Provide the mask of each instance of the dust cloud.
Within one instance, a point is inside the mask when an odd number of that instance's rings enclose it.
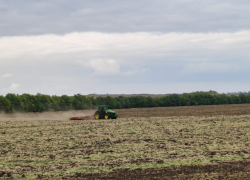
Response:
[[[71,110],[73,111],[60,111],[54,112],[30,113],[22,113],[4,114],[0,114],[0,121],[17,120],[23,121],[32,120],[68,120],[72,117],[79,116],[85,116],[94,115],[95,111],[96,110],[81,110],[77,111]]]

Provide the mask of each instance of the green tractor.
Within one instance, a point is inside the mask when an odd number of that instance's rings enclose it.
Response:
[[[98,107],[98,111],[96,111],[94,117],[96,120],[101,119],[116,119],[118,116],[115,111],[109,110],[107,106],[105,105],[101,105],[99,106]]]

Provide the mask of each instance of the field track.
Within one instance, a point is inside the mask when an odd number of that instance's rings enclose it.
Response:
[[[69,117],[75,114],[80,115],[88,115],[95,111],[85,111],[55,112],[36,114],[29,113],[25,114],[0,115],[0,179],[127,179],[250,179],[250,105],[242,105],[204,106],[180,107],[128,109],[116,110],[119,115],[118,120],[98,120],[68,121]]]

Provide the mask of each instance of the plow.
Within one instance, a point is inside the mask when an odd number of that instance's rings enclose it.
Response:
[[[94,115],[83,116],[77,117],[71,117],[70,120],[88,120],[97,119],[95,120],[104,119],[116,119],[118,116],[115,111],[111,110],[110,111],[106,105],[100,105],[99,107],[98,105],[98,110],[96,111]]]

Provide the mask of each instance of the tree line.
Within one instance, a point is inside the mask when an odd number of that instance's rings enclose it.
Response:
[[[56,111],[79,110],[92,109],[99,105],[107,105],[111,109],[134,108],[158,107],[179,106],[206,105],[234,104],[246,103],[250,103],[250,94],[229,95],[225,94],[219,94],[213,91],[207,92],[199,92],[180,94],[173,94],[162,97],[155,97],[157,98],[139,96],[129,97],[125,97],[121,96],[117,97],[96,97],[98,98],[91,97],[87,97],[81,94],[77,94],[73,96],[69,96],[65,95],[59,96],[54,95],[52,96],[41,94],[39,93],[35,95],[25,94],[20,95],[16,94],[10,94],[10,93],[5,96],[0,96],[0,112],[10,113],[17,112],[35,112]]]

